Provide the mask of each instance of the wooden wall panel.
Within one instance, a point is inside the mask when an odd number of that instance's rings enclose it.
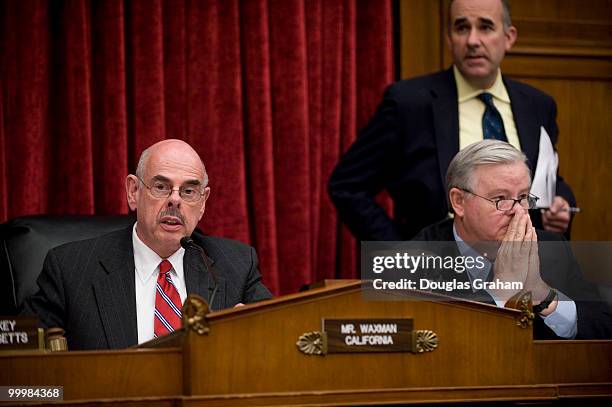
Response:
[[[443,50],[442,44],[443,38],[441,5],[440,1],[424,0],[412,0],[400,2],[400,15],[401,27],[410,27],[410,29],[401,29],[401,69],[402,77],[413,77],[423,75],[438,70],[442,64]]]
[[[607,209],[612,201],[612,143],[611,124],[609,101],[612,96],[612,3],[608,0],[511,0],[512,21],[518,30],[518,40],[501,65],[504,74],[533,85],[550,94],[557,100],[560,137],[558,145],[561,173],[571,185],[584,212],[576,216],[573,228],[573,240],[612,240],[612,213]],[[453,62],[444,42],[449,0],[401,0],[402,77],[407,78],[420,74],[446,68]],[[427,30],[440,29],[426,39]],[[413,45],[420,41],[421,47]]]
[[[576,215],[573,227],[574,240],[612,240],[612,212],[609,207],[612,202],[611,188],[612,174],[612,143],[610,139],[612,124],[610,108],[607,101],[612,95],[612,81],[545,79],[525,79],[525,82],[544,90],[554,97],[558,106],[558,123],[560,130],[560,137],[557,145],[560,159],[560,171],[571,186],[584,212]]]

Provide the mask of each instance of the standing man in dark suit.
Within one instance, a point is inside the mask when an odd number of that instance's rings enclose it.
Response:
[[[546,130],[554,146],[557,140],[556,105],[551,97],[530,86],[502,77],[499,67],[504,56],[516,40],[517,32],[511,23],[507,0],[453,0],[450,7],[447,41],[455,64],[448,70],[417,78],[397,82],[387,89],[375,115],[337,165],[329,181],[329,192],[341,218],[359,240],[401,240],[411,238],[424,226],[448,216],[449,210],[444,191],[444,177],[451,158],[461,149],[484,138],[495,138],[506,141],[526,153],[532,171],[537,165],[541,129]],[[568,208],[576,203],[570,187],[558,176],[555,197],[550,210],[535,214],[533,223],[547,230],[562,233],[568,229],[570,218]],[[394,219],[390,218],[373,198],[384,189],[388,191],[394,202]]]
[[[125,348],[167,334],[181,327],[181,308],[187,294],[194,293],[204,297],[214,310],[270,298],[271,294],[261,281],[257,256],[253,248],[236,241],[206,236],[193,232],[205,211],[205,205],[210,193],[205,166],[195,150],[181,140],[164,140],[149,147],[141,155],[135,175],[128,175],[126,179],[127,199],[130,209],[136,211],[137,221],[133,226],[93,239],[67,244],[51,250],[46,257],[38,282],[39,290],[24,303],[24,312],[37,314],[45,327],[60,327],[65,330],[69,349]],[[195,246],[181,247],[181,239],[190,236],[203,253]]]
[[[532,293],[536,319],[534,334],[536,339],[577,338],[612,338],[612,319],[607,306],[601,299],[595,286],[584,280],[571,249],[563,237],[555,233],[536,231],[527,212],[538,199],[530,194],[531,178],[525,155],[507,143],[496,140],[485,140],[472,144],[461,151],[451,160],[446,178],[446,188],[450,204],[455,214],[454,219],[447,219],[427,227],[415,237],[415,241],[456,242],[456,254],[467,257],[484,256],[483,266],[474,266],[461,273],[441,273],[442,278],[469,281],[468,286],[479,288],[477,282],[487,281],[493,284],[485,291],[469,290],[460,293],[493,300],[501,308],[515,293],[528,291]],[[503,288],[505,283],[520,283],[521,288]]]

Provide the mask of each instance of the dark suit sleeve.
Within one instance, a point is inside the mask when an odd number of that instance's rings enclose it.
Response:
[[[576,339],[607,339],[612,338],[612,316],[607,305],[601,298],[595,285],[584,278],[577,261],[568,242],[564,239],[555,241],[547,241],[543,244],[551,245],[552,251],[547,255],[548,259],[543,261],[548,270],[542,270],[543,280],[552,287],[561,291],[575,302],[577,314],[577,334]]]
[[[398,227],[382,207],[375,202],[375,196],[385,188],[388,175],[393,169],[389,166],[401,158],[393,156],[398,153],[398,141],[399,123],[397,103],[393,95],[393,85],[386,90],[382,103],[378,107],[376,113],[369,123],[360,133],[356,140],[349,149],[342,157],[334,170],[329,181],[329,194],[338,211],[339,217],[359,240],[402,240]]]
[[[569,244],[565,243],[568,253],[570,272],[568,273],[567,284],[567,290],[569,294],[564,291],[571,298],[575,298],[577,314],[577,322],[578,326],[576,339],[608,339],[612,338],[612,317],[608,306],[601,298],[595,284],[589,282],[583,277],[576,259],[571,251]]]
[[[251,265],[245,283],[243,295],[243,303],[248,303],[255,302],[272,298],[272,294],[262,282],[259,266],[258,257],[254,248],[250,247]]]
[[[557,112],[557,107],[555,101],[550,97],[548,109],[547,108],[548,114],[544,126],[550,137],[553,144],[556,148],[559,133],[556,120]],[[563,197],[571,206],[576,206],[576,199],[570,187],[558,173],[557,176],[556,195]]]
[[[65,306],[64,287],[62,281],[60,265],[54,250],[51,250],[47,255],[44,261],[43,269],[37,280],[38,290],[35,294],[26,299],[22,305],[21,310],[21,314],[34,315],[39,317],[44,328],[57,327],[65,329]]]

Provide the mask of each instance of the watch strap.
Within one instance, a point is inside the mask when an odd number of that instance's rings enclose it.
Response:
[[[557,295],[557,291],[551,288],[546,298],[538,304],[532,307],[534,312],[539,313],[545,310],[553,301]]]

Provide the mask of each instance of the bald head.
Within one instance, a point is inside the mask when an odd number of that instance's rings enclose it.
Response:
[[[511,18],[509,0],[500,0],[502,8],[502,21],[505,29],[508,29],[512,24]],[[448,27],[450,32],[451,27],[453,12],[453,7],[456,0],[450,0],[448,7],[448,13],[447,13],[449,17],[448,22]]]
[[[208,186],[208,177],[204,163],[195,150],[187,143],[181,140],[175,139],[165,139],[150,146],[141,153],[135,175],[142,179],[145,174],[145,169],[151,157],[161,155],[170,157],[171,156],[181,159],[185,158],[195,160],[199,162],[203,176],[202,181],[203,186]]]

